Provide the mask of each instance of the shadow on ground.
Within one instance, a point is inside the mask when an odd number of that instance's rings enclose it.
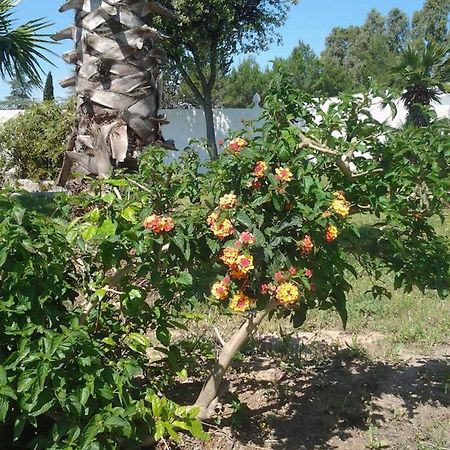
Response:
[[[243,449],[270,448],[276,450],[351,449],[360,450],[366,448],[383,448],[372,434],[368,435],[369,429],[380,427],[389,442],[389,448],[405,449],[434,448],[450,449],[450,423],[440,440],[449,446],[436,447],[409,446],[424,438],[419,432],[423,424],[445,425],[445,421],[449,422],[448,408],[450,404],[450,354],[444,354],[434,358],[419,358],[397,364],[371,360],[365,354],[348,349],[341,349],[321,343],[321,358],[311,357],[318,354],[317,348],[309,352],[303,347],[303,357],[298,358],[290,352],[282,354],[270,352],[246,355],[236,362],[228,378],[230,392],[224,399],[225,408],[220,426],[222,434],[226,430],[229,434],[227,439],[204,444],[189,442],[183,448],[232,449]]]

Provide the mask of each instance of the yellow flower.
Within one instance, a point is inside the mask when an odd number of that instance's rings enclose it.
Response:
[[[237,262],[237,259],[239,255],[239,251],[237,248],[231,247],[225,247],[222,254],[221,259],[224,263],[226,265],[231,268],[235,267]]]
[[[326,241],[330,243],[331,242],[332,242],[337,238],[338,234],[338,229],[333,225],[327,225],[326,230]]]
[[[275,169],[275,174],[276,172],[275,178],[279,181],[285,182],[289,182],[293,179],[293,175],[289,168],[280,167]]]
[[[253,169],[253,174],[256,178],[260,178],[263,177],[267,169],[267,165],[265,161],[258,161],[255,166],[254,171]]]
[[[338,215],[342,217],[347,217],[349,213],[350,205],[350,203],[346,200],[344,195],[340,192],[335,192],[334,195],[334,199],[331,206]]]
[[[299,290],[294,284],[290,283],[281,283],[277,288],[275,296],[280,304],[285,305],[290,305],[296,302],[299,298]]]
[[[234,138],[236,139],[231,140],[228,146],[229,150],[234,153],[238,153],[248,144],[246,140],[241,138]]]
[[[236,294],[235,294],[231,300],[229,305],[230,309],[231,309],[236,312],[244,312],[248,310],[255,304],[255,300],[250,298],[241,291]]]
[[[224,239],[224,238],[229,236],[234,232],[234,228],[231,222],[227,219],[226,219],[221,223],[220,224],[216,222],[212,224],[210,228],[215,236],[220,239]]]
[[[229,292],[229,288],[228,284],[224,283],[223,281],[219,281],[219,282],[214,283],[212,287],[211,292],[214,297],[219,300],[225,300],[228,298]]]
[[[220,198],[219,202],[219,206],[223,209],[230,209],[236,206],[237,203],[237,199],[236,195],[232,194],[226,194]]]
[[[209,226],[213,225],[218,219],[220,215],[220,214],[219,210],[216,209],[208,216],[206,221]]]

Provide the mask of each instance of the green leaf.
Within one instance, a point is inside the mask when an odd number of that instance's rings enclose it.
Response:
[[[305,194],[308,194],[312,185],[314,184],[314,179],[310,176],[305,176],[304,179],[304,186]]]
[[[2,267],[5,263],[7,259],[8,255],[8,249],[3,249],[0,253],[0,267]]]
[[[4,423],[8,412],[9,406],[9,402],[5,397],[1,396],[0,397],[0,423]]]
[[[14,427],[13,438],[14,442],[18,440],[22,434],[24,428],[26,423],[26,419],[24,415],[22,415],[16,419],[14,423]]]
[[[7,375],[6,371],[4,367],[0,365],[0,387],[6,386],[7,382]]]
[[[15,392],[12,387],[8,386],[4,386],[0,387],[0,396],[8,397],[9,398],[15,400],[17,400],[17,396],[16,396]]]
[[[253,227],[253,223],[249,216],[244,212],[242,211],[238,213],[236,217],[236,220],[242,224],[249,230],[251,230]]]
[[[345,329],[347,324],[348,316],[348,314],[346,306],[346,299],[345,294],[343,291],[339,290],[340,291],[334,291],[333,294],[334,301],[335,299],[334,305],[342,321],[343,327]]]
[[[193,283],[193,278],[191,274],[189,272],[185,271],[179,274],[177,278],[177,283],[181,285],[188,286],[192,285]]]
[[[89,225],[81,231],[81,237],[86,241],[88,241],[92,239],[97,233],[98,227],[94,225]]]
[[[125,220],[134,224],[137,223],[136,211],[133,209],[135,208],[127,207],[122,211],[121,215]]]
[[[161,420],[157,420],[155,423],[155,430],[154,437],[156,441],[158,441],[163,437],[165,433],[165,429],[164,424]]]
[[[13,216],[15,220],[18,225],[22,225],[23,220],[26,210],[23,208],[16,206],[14,206],[13,211]]]
[[[22,372],[19,377],[17,391],[18,393],[27,392],[30,388],[33,383],[35,376],[35,375],[34,371],[28,370],[29,371]]]
[[[209,440],[209,436],[204,430],[201,422],[197,420],[195,420],[190,423],[189,424],[188,428],[187,428],[190,433],[196,438],[203,441],[207,441]]]
[[[156,336],[157,338],[163,345],[168,346],[170,345],[170,340],[171,338],[169,330],[165,327],[158,327],[156,332]]]
[[[21,242],[23,247],[30,253],[35,254],[36,252],[36,250],[33,245],[31,241],[29,240],[24,240]]]
[[[100,232],[107,236],[107,237],[111,236],[115,234],[117,229],[117,225],[113,223],[110,219],[105,219],[102,225],[101,226],[98,230],[98,232]]]

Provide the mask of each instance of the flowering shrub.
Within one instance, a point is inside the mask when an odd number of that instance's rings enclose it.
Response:
[[[0,430],[8,444],[52,449],[75,448],[131,448],[149,437],[178,439],[180,429],[205,438],[198,418],[210,415],[223,375],[235,353],[264,318],[274,313],[288,317],[297,328],[306,320],[308,310],[335,308],[346,323],[346,295],[359,269],[369,270],[377,281],[385,271],[394,272],[396,287],[436,288],[443,297],[449,285],[450,264],[447,239],[437,236],[428,219],[442,213],[449,190],[448,122],[433,123],[428,129],[394,131],[364,118],[365,100],[348,97],[321,114],[320,122],[310,114],[312,99],[302,98],[283,84],[266,98],[265,125],[253,135],[231,139],[222,156],[200,172],[198,156],[188,153],[177,162],[163,164],[164,152],[153,148],[143,156],[139,173],[93,183],[91,193],[62,199],[53,205],[50,216],[25,209],[7,193],[0,195],[0,281]],[[224,346],[194,408],[178,406],[164,395],[185,367],[183,348],[174,344],[171,331],[188,326],[186,310],[203,301],[214,302],[225,311],[242,316],[244,324]],[[370,212],[378,217],[375,241],[360,237],[351,215]],[[369,150],[374,158],[360,161],[353,155]],[[357,171],[350,170],[346,157],[353,158]],[[384,293],[374,282],[373,294]],[[305,121],[305,127],[297,127],[298,119]]]

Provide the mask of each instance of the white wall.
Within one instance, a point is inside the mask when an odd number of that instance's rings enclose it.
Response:
[[[24,110],[0,110],[0,124],[6,122],[6,121],[15,117],[24,112],[22,111]]]
[[[189,145],[189,141],[196,140],[205,141],[206,137],[206,128],[203,110],[199,109],[162,109],[159,114],[165,114],[170,123],[163,126],[162,130],[165,140],[173,139],[178,150],[182,150]],[[257,106],[249,109],[218,109],[214,110],[214,120],[217,140],[225,139],[233,131],[238,131],[248,127],[248,122],[253,123],[260,117],[262,110]],[[170,152],[174,158],[178,152]],[[200,157],[207,158],[206,152]]]
[[[189,143],[190,139],[202,140],[206,140],[206,130],[203,111],[200,109],[166,109],[159,112],[165,114],[170,123],[163,126],[163,133],[165,140],[173,139],[177,148],[183,150]],[[216,109],[214,113],[217,140],[227,138],[229,131],[239,131],[246,127],[245,121],[254,121],[258,119],[261,113],[261,109],[258,105],[258,98],[255,94],[255,100],[256,106],[248,109]],[[373,118],[380,122],[387,122],[390,126],[399,127],[403,125],[406,119],[406,110],[404,106],[401,102],[397,102],[398,114],[392,121],[390,108],[382,108],[380,102],[375,100],[373,106],[370,108]],[[436,110],[438,117],[450,117],[450,95],[441,96],[441,104],[437,103],[433,104]],[[21,111],[14,110],[6,111],[0,111],[0,123],[18,115]],[[177,152],[172,152],[172,157],[176,157]],[[206,157],[206,154],[201,156]]]

